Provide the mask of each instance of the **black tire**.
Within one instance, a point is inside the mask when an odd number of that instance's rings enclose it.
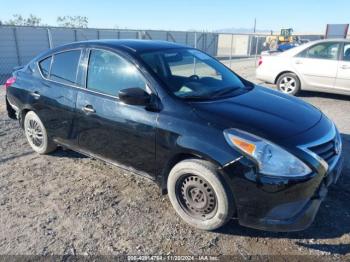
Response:
[[[214,230],[221,227],[233,216],[234,208],[233,194],[228,186],[220,176],[215,165],[207,161],[192,159],[188,159],[180,162],[173,167],[168,177],[167,186],[169,198],[177,214],[186,222],[192,226],[204,230]]]
[[[28,142],[34,151],[40,154],[47,154],[57,149],[57,145],[48,137],[46,129],[42,122],[36,113],[32,111],[30,111],[26,113],[24,120],[24,129],[26,137],[28,141]]]
[[[278,90],[284,93],[291,95],[295,95],[299,92],[301,88],[301,84],[299,79],[297,75],[293,73],[283,73],[278,79],[276,83],[277,87]]]

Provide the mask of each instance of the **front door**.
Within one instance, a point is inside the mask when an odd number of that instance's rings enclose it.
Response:
[[[350,43],[345,43],[344,46],[342,53],[341,59],[339,63],[338,71],[337,76],[335,88],[340,90],[342,91],[346,91],[350,93]]]
[[[118,100],[118,92],[122,89],[134,87],[139,87],[144,89],[149,92],[145,79],[136,67],[118,54],[106,50],[90,49],[86,81],[86,89],[79,90],[76,103],[77,117],[75,126],[76,138],[77,143],[80,150],[126,167],[132,167],[137,170],[146,172],[153,175],[155,171],[155,133],[157,113],[148,111],[144,107],[140,106],[127,105]]]
[[[309,48],[297,56],[293,58],[294,67],[298,73],[303,79],[306,85],[311,89],[331,89],[334,87],[337,74],[338,64],[338,58],[340,46],[339,42],[323,42],[315,45]]]

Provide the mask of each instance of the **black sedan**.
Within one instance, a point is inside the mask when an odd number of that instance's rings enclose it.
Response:
[[[24,67],[16,70],[6,84],[6,100],[9,117],[18,119],[32,148],[40,154],[50,153],[60,145],[118,166],[155,180],[163,193],[168,193],[171,202],[177,213],[188,223],[200,229],[213,230],[222,226],[231,218],[236,217],[241,225],[267,230],[282,231],[302,230],[311,224],[330,185],[336,182],[341,172],[342,162],[342,142],[337,128],[322,112],[301,100],[254,84],[241,78],[214,58],[196,49],[168,42],[133,40],[106,40],[72,43],[40,54]]]

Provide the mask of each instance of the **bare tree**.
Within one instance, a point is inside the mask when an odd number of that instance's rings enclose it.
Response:
[[[87,28],[88,26],[88,18],[84,16],[59,16],[58,18],[57,16],[57,21],[58,25],[63,27],[78,28]]]
[[[37,26],[41,25],[41,18],[38,17],[32,14],[30,14],[28,18],[22,17],[22,15],[16,14],[14,14],[12,19],[9,20],[4,22],[4,24],[9,25],[29,26]]]

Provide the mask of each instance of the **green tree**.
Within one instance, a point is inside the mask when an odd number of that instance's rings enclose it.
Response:
[[[57,21],[58,25],[63,27],[78,28],[87,28],[88,26],[88,18],[84,16],[59,16],[58,18],[57,16]]]
[[[12,19],[9,20],[4,22],[4,24],[9,25],[29,26],[37,26],[41,25],[41,18],[38,17],[32,14],[30,14],[28,18],[23,17],[23,16],[18,14],[14,14]]]

